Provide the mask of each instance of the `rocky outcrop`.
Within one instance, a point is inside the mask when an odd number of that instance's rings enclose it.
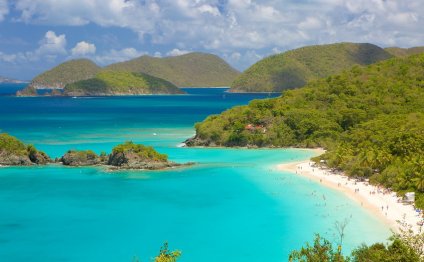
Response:
[[[0,150],[0,165],[11,166],[26,166],[33,165],[33,163],[29,158],[28,156],[22,155],[10,154],[10,153],[6,151]]]
[[[126,143],[116,146],[113,150],[111,154],[107,155],[103,152],[100,156],[90,150],[83,151],[71,150],[59,159],[62,164],[68,166],[93,166],[98,165],[105,166],[111,169],[129,169],[152,170],[158,170],[189,165],[193,165],[193,163],[180,164],[168,160],[167,155],[159,153],[152,148],[130,142],[126,142]]]
[[[166,160],[167,161],[157,161],[150,159],[142,157],[138,153],[127,151],[129,152],[123,152],[113,153],[109,155],[109,159],[107,164],[115,168],[126,169],[141,169],[154,170],[170,168],[175,167],[183,165]]]
[[[218,146],[213,142],[215,141],[210,140],[206,140],[202,139],[197,136],[195,136],[190,138],[189,138],[183,142],[187,147],[197,147],[195,146],[203,147],[201,146],[209,147],[213,147]]]
[[[91,166],[105,164],[106,160],[104,156],[100,156],[90,150],[81,151],[73,150],[69,150],[65,155],[60,158],[60,163],[61,161],[63,165],[72,166]]]
[[[37,150],[34,146],[30,145],[27,146],[16,138],[4,133],[0,135],[0,165],[13,166],[44,165],[53,161],[43,152]]]
[[[32,163],[39,165],[45,165],[52,162],[52,159],[45,153],[41,151],[34,151],[36,152],[32,152],[29,154],[29,158]]]

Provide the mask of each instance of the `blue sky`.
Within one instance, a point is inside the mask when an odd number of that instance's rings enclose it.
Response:
[[[264,0],[260,1],[248,0],[0,0],[0,75],[28,80],[41,72],[69,59],[84,57],[91,59],[101,66],[134,58],[145,54],[159,57],[182,54],[194,51],[213,53],[223,58],[237,69],[243,70],[263,57],[306,45],[332,43],[345,41],[374,43],[383,47],[392,46],[410,47],[424,45],[423,23],[424,15],[424,0]]]

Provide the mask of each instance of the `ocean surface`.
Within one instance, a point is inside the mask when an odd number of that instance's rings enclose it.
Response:
[[[311,151],[291,149],[230,149],[180,148],[180,143],[194,134],[194,124],[211,114],[216,114],[233,106],[247,104],[250,100],[276,95],[224,93],[225,89],[185,89],[189,95],[155,95],[131,97],[97,97],[75,98],[53,97],[19,98],[7,96],[23,86],[0,86],[0,132],[7,132],[55,157],[61,156],[69,149],[92,149],[97,152],[110,152],[113,146],[128,140],[154,146],[159,152],[168,154],[170,159],[177,162],[197,162],[193,167],[161,171],[131,171],[109,172],[100,168],[73,168],[56,165],[45,167],[0,167],[0,261],[133,261],[134,256],[143,261],[151,261],[166,240],[171,248],[182,250],[181,262],[205,262],[228,261],[237,262],[286,261],[290,251],[313,239],[314,233],[319,233],[332,241],[336,240],[334,222],[348,220],[344,245],[346,253],[359,244],[386,240],[390,233],[388,228],[357,204],[340,193],[293,174],[275,171],[277,163],[306,159],[312,156]]]

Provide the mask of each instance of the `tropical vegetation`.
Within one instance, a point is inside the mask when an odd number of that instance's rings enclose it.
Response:
[[[138,73],[119,71],[103,70],[97,74],[94,78],[79,81],[66,85],[63,91],[63,95],[72,96],[82,96],[105,95],[138,94],[178,94],[185,93],[173,84],[165,80],[142,73]]]
[[[129,61],[113,64],[106,67],[106,69],[131,72],[141,72],[160,78],[165,79],[180,87],[206,87],[229,86],[232,82],[240,73],[218,56],[210,54],[196,52],[178,56],[166,57],[162,58],[147,56],[143,56]]]
[[[402,48],[397,47],[393,47],[385,48],[385,50],[394,56],[399,57],[407,57],[407,56],[419,54],[424,53],[424,46],[419,46],[421,47]]]
[[[30,85],[37,87],[58,88],[63,88],[67,84],[86,79],[87,79],[92,77],[102,69],[89,59],[75,59],[63,63],[37,76],[31,81]]]
[[[49,157],[43,152],[38,150],[32,145],[26,145],[15,137],[9,135],[5,133],[0,133],[0,164],[7,165],[22,165],[41,164],[45,164],[51,161]]]
[[[292,251],[289,257],[289,262],[363,262],[420,262],[424,261],[424,257],[422,251],[423,246],[417,248],[417,244],[423,244],[424,238],[424,234],[413,235],[413,238],[406,237],[402,234],[396,234],[392,236],[389,244],[377,243],[368,246],[368,245],[363,244],[355,249],[349,257],[342,254],[342,246],[340,245],[335,246],[328,240],[317,234],[314,239],[313,244],[306,243],[306,245],[298,250]]]
[[[417,195],[417,205],[424,208],[424,171],[423,167],[424,137],[424,55],[417,55],[406,58],[395,58],[364,67],[357,66],[340,74],[311,82],[303,88],[284,92],[282,96],[274,99],[254,100],[247,106],[240,106],[226,111],[219,115],[210,116],[201,123],[196,124],[196,137],[186,142],[189,145],[271,147],[325,147],[328,152],[319,158],[325,161],[331,167],[342,169],[350,176],[361,178],[370,178],[372,182],[377,182],[398,191],[415,191]]]
[[[160,162],[164,162],[168,161],[168,157],[166,154],[162,154],[156,151],[153,147],[149,146],[145,146],[141,144],[136,144],[131,141],[128,141],[124,143],[116,146],[112,149],[112,154],[127,153],[125,154],[132,153],[137,154],[139,157],[143,159],[156,161]]]
[[[383,60],[391,58],[393,56],[383,49],[375,45],[369,44],[343,43],[337,43],[335,44],[308,46],[271,56],[257,62],[245,71],[232,83],[230,91],[235,92],[280,92],[284,90],[296,88],[304,86],[307,82],[339,73],[343,71],[351,68],[355,65],[368,65]]]

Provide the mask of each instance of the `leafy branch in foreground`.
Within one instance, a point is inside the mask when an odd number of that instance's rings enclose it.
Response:
[[[168,242],[165,242],[161,248],[159,254],[159,255],[154,258],[154,262],[176,262],[179,257],[181,256],[182,252],[178,250],[170,251],[168,248]],[[132,262],[141,262],[139,258],[137,257],[133,257]]]
[[[155,259],[154,261],[157,262],[175,262],[181,255],[182,254],[181,251],[177,250],[171,251],[168,249],[168,242],[165,242],[161,249],[159,254]]]

